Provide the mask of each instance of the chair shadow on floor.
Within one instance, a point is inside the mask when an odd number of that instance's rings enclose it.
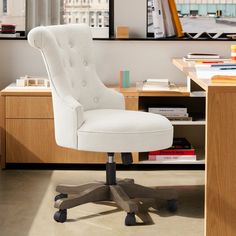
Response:
[[[156,214],[162,217],[180,216],[194,218],[204,218],[204,185],[197,185],[191,186],[176,186],[160,187],[163,189],[172,190],[176,192],[177,196],[178,207],[177,211],[172,213],[167,210],[166,204],[160,204],[156,201],[152,201],[151,200],[149,204],[145,204],[136,215],[142,222],[138,221],[136,225],[151,225],[155,224],[150,214]],[[115,208],[110,210],[104,211],[97,213],[76,218],[77,219],[68,219],[67,222],[74,222],[82,220],[90,219],[96,217],[103,216],[115,213],[122,211],[114,202],[97,202],[96,204],[109,206]],[[153,187],[158,190],[159,187]]]

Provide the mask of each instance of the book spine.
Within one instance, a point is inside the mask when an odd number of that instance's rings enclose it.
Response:
[[[163,17],[162,8],[161,0],[152,0],[152,15],[153,19],[154,37],[157,38],[161,38],[165,37],[164,25],[164,21]]]
[[[175,112],[171,113],[158,112],[158,114],[168,117],[174,117],[172,118],[179,117],[188,117],[188,113],[173,113]]]
[[[148,160],[153,161],[196,161],[196,155],[149,155]]]
[[[174,117],[172,118],[181,117],[188,117],[188,113],[173,113],[175,112],[171,113],[159,112],[149,112],[152,113],[157,114],[165,116],[169,118]]]
[[[172,19],[174,23],[175,28],[177,37],[183,37],[184,35],[181,23],[179,19],[179,18],[176,6],[175,0],[168,0],[171,13],[172,17]]]
[[[192,117],[166,117],[171,121],[192,121]]]
[[[155,107],[150,107],[149,110],[150,111],[160,112],[173,113],[171,112],[176,113],[174,112],[183,113],[187,113],[187,108],[170,108],[166,107],[168,108],[162,107],[164,108],[160,107],[161,108]]]
[[[175,31],[171,15],[169,3],[167,0],[162,0],[163,14],[165,30],[166,34],[166,37],[170,37],[175,36]]]
[[[149,155],[195,155],[195,149],[181,149],[183,150],[179,149],[178,150],[172,149],[168,149],[166,150],[160,150],[149,152]]]

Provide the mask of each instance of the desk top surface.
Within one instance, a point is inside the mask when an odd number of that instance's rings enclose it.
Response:
[[[207,91],[211,89],[211,90],[215,90],[220,91],[220,90],[225,91],[229,91],[235,92],[236,90],[236,83],[232,83],[212,82],[211,79],[204,79],[198,78],[195,72],[194,63],[195,62],[186,62],[182,59],[176,58],[172,60],[173,64],[180,70],[186,74],[188,76],[196,83],[205,90]]]
[[[138,91],[136,87],[124,88],[120,88],[116,86],[109,86],[109,87],[114,89],[119,92],[121,92],[124,96],[129,97],[137,97],[164,96],[189,96],[190,93],[187,90],[186,86],[177,86],[178,90],[177,92],[176,90],[176,86],[174,90],[170,89],[169,91]],[[15,84],[11,84],[1,91],[1,95],[4,96],[51,96],[51,89],[49,88],[29,87],[17,87],[13,85]]]

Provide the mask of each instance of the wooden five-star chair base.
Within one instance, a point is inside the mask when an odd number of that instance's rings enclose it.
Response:
[[[136,224],[135,214],[138,214],[141,209],[150,207],[154,201],[157,208],[166,204],[168,210],[172,212],[177,211],[176,193],[172,191],[164,189],[155,189],[135,184],[133,179],[116,180],[115,162],[113,162],[113,158],[109,158],[110,162],[106,163],[106,172],[107,174],[106,183],[90,183],[78,186],[62,185],[58,185],[55,190],[60,193],[60,194],[55,197],[55,208],[58,208],[60,210],[55,213],[54,218],[57,222],[64,223],[67,219],[67,209],[69,209],[79,205],[91,202],[110,201],[114,202],[122,209],[127,213],[125,220],[125,225],[129,226]]]

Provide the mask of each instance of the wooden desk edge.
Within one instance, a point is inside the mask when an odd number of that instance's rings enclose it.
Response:
[[[185,86],[181,86],[177,87],[181,91],[138,91],[135,87],[125,88],[120,88],[116,86],[109,86],[109,88],[112,88],[121,93],[125,96],[130,97],[138,97],[142,96],[146,97],[151,96],[189,96],[190,94]],[[51,96],[51,91],[37,90],[27,90],[21,89],[23,90],[17,89],[3,89],[1,92],[1,96]]]

